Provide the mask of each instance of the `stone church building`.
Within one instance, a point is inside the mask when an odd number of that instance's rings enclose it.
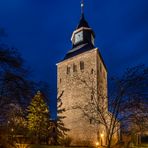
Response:
[[[94,44],[95,37],[95,33],[89,25],[84,16],[83,9],[80,20],[80,21],[76,29],[73,33],[71,38],[72,44],[72,49],[69,50],[62,61],[57,64],[57,85],[59,93],[64,92],[62,98],[63,108],[67,109],[66,110],[63,115],[67,118],[63,119],[66,129],[67,128],[71,130],[67,133],[72,140],[72,145],[82,146],[85,145],[106,145],[106,134],[103,125],[93,123],[95,116],[88,115],[94,111],[91,107],[91,100],[98,99],[97,101],[99,106],[103,112],[108,112],[107,86],[107,69],[104,62],[99,49],[95,47],[95,42]]]

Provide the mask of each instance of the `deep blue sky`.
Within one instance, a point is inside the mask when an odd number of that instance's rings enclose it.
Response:
[[[53,100],[53,95],[56,89],[56,63],[62,59],[67,51],[71,48],[71,43],[70,38],[78,23],[80,18],[80,0],[0,0],[0,26],[5,28],[8,35],[7,41],[8,41],[10,45],[17,47],[25,60],[28,66],[30,66],[33,72],[32,77],[36,80],[40,80],[47,81],[50,85],[51,97]],[[142,63],[148,65],[148,0],[85,0],[85,17],[96,34],[96,47],[99,47],[108,69],[109,76],[121,73],[128,67]]]

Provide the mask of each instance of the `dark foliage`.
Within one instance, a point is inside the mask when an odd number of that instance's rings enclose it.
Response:
[[[58,98],[57,101],[57,105],[58,103],[57,108],[57,112],[58,116],[57,114],[56,129],[57,139],[56,140],[57,144],[63,144],[63,142],[65,138],[66,134],[67,136],[66,132],[67,132],[70,130],[68,129],[64,126],[63,119],[66,118],[66,117],[61,114],[64,112],[65,112],[65,108],[62,108],[62,96],[64,92],[62,92]]]
[[[50,121],[49,123],[50,115],[49,109],[45,101],[44,100],[44,96],[39,90],[36,95],[33,98],[30,104],[27,109],[28,113],[27,117],[28,121],[27,119],[27,125],[30,135],[30,139],[36,138],[34,140],[36,139],[38,144],[41,144],[42,141],[46,141],[47,144],[47,138],[49,137]]]

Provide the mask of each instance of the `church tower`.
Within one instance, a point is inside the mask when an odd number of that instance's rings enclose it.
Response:
[[[81,13],[81,17],[76,29],[73,33],[71,38],[72,44],[72,49],[69,50],[62,61],[57,64],[57,85],[59,95],[62,91],[63,93],[62,99],[63,107],[66,110],[63,115],[67,118],[63,119],[66,129],[67,128],[71,130],[67,133],[72,140],[72,145],[82,146],[95,145],[98,140],[99,135],[97,134],[102,132],[102,129],[98,125],[91,123],[93,122],[92,117],[88,118],[84,115],[83,107],[89,106],[89,102],[94,97],[98,99],[99,104],[104,111],[108,111],[107,88],[107,70],[102,57],[100,53],[98,48],[95,47],[95,33],[89,25],[85,18],[83,9],[84,5],[82,2],[81,7],[82,11]],[[105,96],[105,98],[99,97],[101,95]],[[91,110],[87,111],[91,113]]]

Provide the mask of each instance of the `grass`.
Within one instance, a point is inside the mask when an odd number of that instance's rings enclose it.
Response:
[[[31,145],[30,148],[62,148],[62,146],[53,146],[41,145]]]
[[[40,145],[31,145],[30,148],[66,148],[63,146],[54,146]],[[87,148],[85,147],[66,147],[69,148]]]
[[[31,146],[29,146],[29,148],[64,148],[63,146],[31,145]],[[148,148],[148,144],[144,144],[140,146],[134,146],[130,148]],[[80,147],[68,147],[68,148],[80,148]],[[84,146],[83,148],[85,148]],[[81,147],[82,148],[82,147]]]
[[[142,144],[142,145],[131,147],[134,148],[148,148],[148,144]]]

